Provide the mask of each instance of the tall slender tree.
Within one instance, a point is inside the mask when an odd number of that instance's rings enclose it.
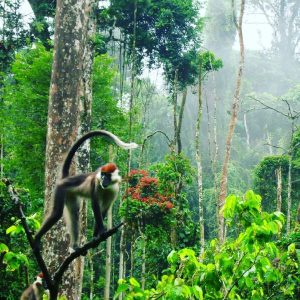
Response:
[[[238,23],[234,16],[234,21],[236,25],[238,33],[239,39],[240,54],[240,58],[235,90],[231,110],[231,117],[228,131],[226,140],[226,144],[225,157],[223,163],[221,175],[220,187],[220,191],[218,204],[219,212],[218,237],[220,242],[223,243],[225,238],[224,231],[224,216],[222,211],[227,193],[228,167],[230,158],[231,146],[233,135],[237,120],[239,106],[240,100],[240,95],[242,78],[244,67],[244,46],[242,26],[244,13],[245,4],[245,0],[241,0],[239,18]],[[232,8],[235,12],[235,2],[236,1],[232,0]]]

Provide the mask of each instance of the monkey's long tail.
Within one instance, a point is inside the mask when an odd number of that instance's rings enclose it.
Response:
[[[121,140],[115,135],[108,131],[102,130],[94,130],[96,131],[91,131],[87,133],[80,138],[73,144],[66,157],[63,164],[62,171],[62,178],[68,177],[69,175],[69,171],[73,157],[80,146],[88,139],[95,136],[102,136],[107,138],[111,140],[117,145],[122,148],[127,150],[135,148],[139,146],[135,143],[126,143]]]

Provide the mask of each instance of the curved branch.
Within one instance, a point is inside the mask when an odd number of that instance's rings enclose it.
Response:
[[[145,145],[148,139],[154,136],[155,134],[160,133],[167,139],[168,143],[168,147],[170,147],[172,143],[171,139],[170,139],[166,133],[160,130],[156,130],[156,131],[148,135],[144,140],[142,145],[141,154],[141,158],[142,158],[144,151]]]

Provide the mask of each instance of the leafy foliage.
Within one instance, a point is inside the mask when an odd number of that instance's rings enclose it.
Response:
[[[4,163],[4,168],[7,176],[15,177],[18,183],[24,187],[29,188],[32,194],[41,198],[43,192],[44,180],[44,160],[46,133],[48,99],[51,71],[52,53],[48,51],[41,45],[37,44],[35,48],[30,50],[25,50],[18,53],[12,67],[12,76],[8,76],[5,83],[4,104],[1,109],[0,113],[0,117],[4,125],[4,145],[6,153]]]
[[[276,191],[277,185],[276,170],[281,166],[282,174],[282,198],[286,200],[287,194],[287,185],[288,173],[289,157],[288,155],[282,155],[278,156],[267,156],[256,166],[255,170],[254,183],[254,187],[255,191],[262,195],[264,200],[263,207],[268,208],[269,211],[275,209],[276,196],[277,190]],[[299,131],[296,131],[293,136],[291,145],[290,146],[291,151],[292,167],[292,171],[291,175],[292,179],[292,199],[296,199],[299,197],[300,189],[299,182],[295,179],[298,178],[300,173],[299,156],[299,144],[300,140],[299,136]],[[293,201],[293,211],[295,211],[297,205],[296,201]],[[286,212],[286,204],[284,200],[283,205],[283,212]]]
[[[133,52],[132,45],[135,38],[135,49],[137,57],[136,64],[140,66],[143,58],[148,56],[150,65],[162,63],[164,68],[166,77],[169,83],[173,83],[176,68],[178,72],[178,82],[183,86],[190,84],[194,81],[194,76],[197,71],[196,58],[200,40],[199,33],[202,27],[202,22],[198,15],[198,3],[191,0],[178,1],[168,0],[159,1],[155,0],[151,1],[147,0],[134,0],[128,1],[112,0],[108,9],[103,10],[100,19],[103,20],[102,26],[108,28],[115,26],[120,28],[125,37],[126,44],[129,48],[129,55]],[[137,6],[136,21],[136,35],[134,38],[134,9],[135,1]]]
[[[187,248],[177,251],[172,251],[168,257],[169,268],[157,283],[155,288],[148,290],[142,290],[139,283],[134,279],[119,281],[119,286],[115,298],[122,292],[126,294],[125,299],[150,299],[158,297],[162,299],[268,299],[296,299],[300,296],[299,283],[299,261],[297,257],[295,244],[291,243],[281,248],[274,242],[274,238],[280,233],[284,220],[283,214],[277,212],[269,214],[261,211],[261,197],[248,190],[244,197],[240,197],[232,195],[227,198],[224,210],[228,225],[233,224],[233,220],[238,221],[239,234],[236,239],[229,239],[221,246],[213,239],[210,244],[202,255],[198,258],[193,250]]]
[[[0,281],[1,299],[18,299],[22,289],[25,289],[26,285],[27,273],[33,276],[36,276],[36,265],[31,255],[31,251],[24,233],[24,230],[20,223],[20,220],[16,219],[17,211],[15,204],[11,200],[4,183],[0,182],[0,224],[1,222],[0,231],[0,275],[1,279]],[[31,229],[35,229],[40,226],[36,218],[36,215],[30,215],[27,219]],[[18,189],[18,192],[25,201],[29,196],[25,189]]]

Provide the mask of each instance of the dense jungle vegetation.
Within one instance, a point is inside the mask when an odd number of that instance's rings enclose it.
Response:
[[[20,199],[31,233],[36,232],[52,205],[53,189],[61,171],[61,165],[71,145],[86,132],[99,129],[110,131],[124,141],[138,143],[138,149],[126,151],[101,138],[94,138],[79,149],[71,174],[93,172],[108,162],[115,162],[123,178],[118,197],[105,220],[107,229],[123,223],[118,231],[74,261],[64,274],[59,290],[59,299],[275,299],[300,299],[300,7],[300,0],[127,0],[98,1],[94,0],[2,0],[0,6],[0,300],[20,299],[21,294],[35,279],[42,269],[27,238],[13,193]],[[58,267],[69,254],[69,235],[62,218],[42,240],[42,251],[50,276],[55,275]],[[93,239],[94,214],[89,199],[80,209],[80,240],[82,244]],[[45,292],[42,299],[57,299]]]

